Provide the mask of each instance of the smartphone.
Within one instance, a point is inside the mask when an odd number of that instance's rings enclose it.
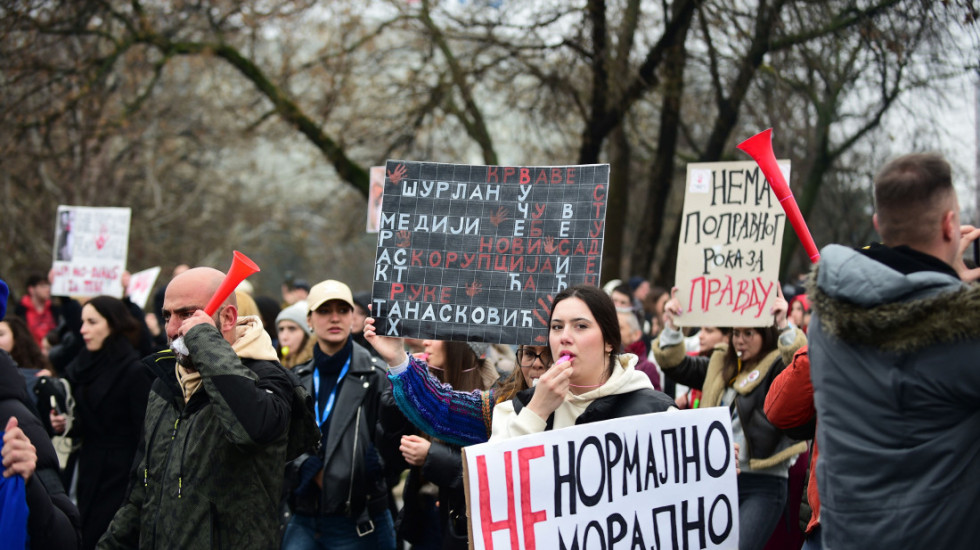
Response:
[[[973,258],[975,267],[980,267],[980,239],[973,240]]]

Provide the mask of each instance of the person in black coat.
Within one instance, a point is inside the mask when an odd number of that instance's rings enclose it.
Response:
[[[74,421],[69,435],[82,441],[77,456],[77,499],[83,526],[83,549],[94,548],[124,499],[138,444],[153,375],[142,364],[134,346],[139,344],[139,325],[120,299],[100,295],[83,306],[81,333],[85,347],[68,367],[66,375],[71,383],[75,400]],[[52,412],[51,423],[57,433],[64,432],[67,418]]]
[[[459,446],[423,436],[398,408],[389,385],[382,397],[381,422],[383,433],[380,449],[387,467],[400,471],[407,468],[409,472],[403,493],[404,504],[397,521],[398,534],[416,548],[451,550],[464,550],[468,548],[467,515],[464,487],[461,451]],[[425,340],[423,356],[438,381],[449,384],[457,391],[487,390],[496,375],[495,369],[484,360],[488,344]],[[426,486],[430,483],[437,488],[437,494],[429,492]]]
[[[60,481],[58,457],[31,401],[28,397],[24,380],[13,360],[7,352],[0,350],[0,425],[4,426],[2,459],[6,475],[22,475],[25,479],[25,494],[28,511],[27,532],[32,550],[72,550],[79,547],[80,540],[80,521],[78,511],[67,496]],[[0,320],[4,317],[7,295],[7,285],[0,280]]]

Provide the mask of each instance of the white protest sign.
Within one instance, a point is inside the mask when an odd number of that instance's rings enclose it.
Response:
[[[371,233],[378,233],[381,225],[382,207],[385,177],[385,166],[370,166],[368,202],[366,228],[366,232]]]
[[[161,268],[156,266],[131,275],[126,291],[126,294],[134,304],[145,310],[147,301],[160,272]]]
[[[90,296],[107,295],[123,298],[121,278],[126,264],[131,213],[130,208],[64,206],[58,207],[54,248],[52,295]]]
[[[620,418],[463,448],[471,549],[551,549],[636,548],[688,548],[723,549],[738,548],[738,496],[730,417],[727,408],[715,407]]]
[[[675,277],[682,314],[676,322],[682,326],[768,326],[774,321],[771,311],[777,297],[782,238],[786,223],[785,213],[757,164],[748,162],[689,163]],[[779,161],[780,169],[789,181],[789,161]]]

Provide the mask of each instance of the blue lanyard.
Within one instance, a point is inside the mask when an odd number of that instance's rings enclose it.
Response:
[[[320,427],[325,424],[331,413],[333,408],[337,392],[341,382],[348,370],[351,362],[350,355],[338,376],[337,381],[329,395],[322,415],[319,412],[319,398],[320,376],[319,369],[314,368],[313,380],[314,382],[314,402]]]

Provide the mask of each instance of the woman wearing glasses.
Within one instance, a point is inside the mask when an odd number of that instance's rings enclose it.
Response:
[[[787,319],[787,303],[780,294],[773,309],[775,324],[764,327],[732,327],[727,344],[718,344],[710,355],[688,356],[683,345],[683,335],[677,328],[676,321],[681,311],[679,303],[674,297],[666,303],[664,317],[665,327],[653,345],[655,358],[667,377],[696,389],[702,390],[701,407],[724,406],[731,411],[734,440],[740,447],[739,459],[740,474],[738,478],[740,550],[755,550],[763,548],[777,524],[786,504],[788,471],[794,459],[807,448],[806,443],[790,440],[767,420],[764,413],[764,402],[772,381],[792,361],[793,353],[807,342],[803,332],[790,326]]]

